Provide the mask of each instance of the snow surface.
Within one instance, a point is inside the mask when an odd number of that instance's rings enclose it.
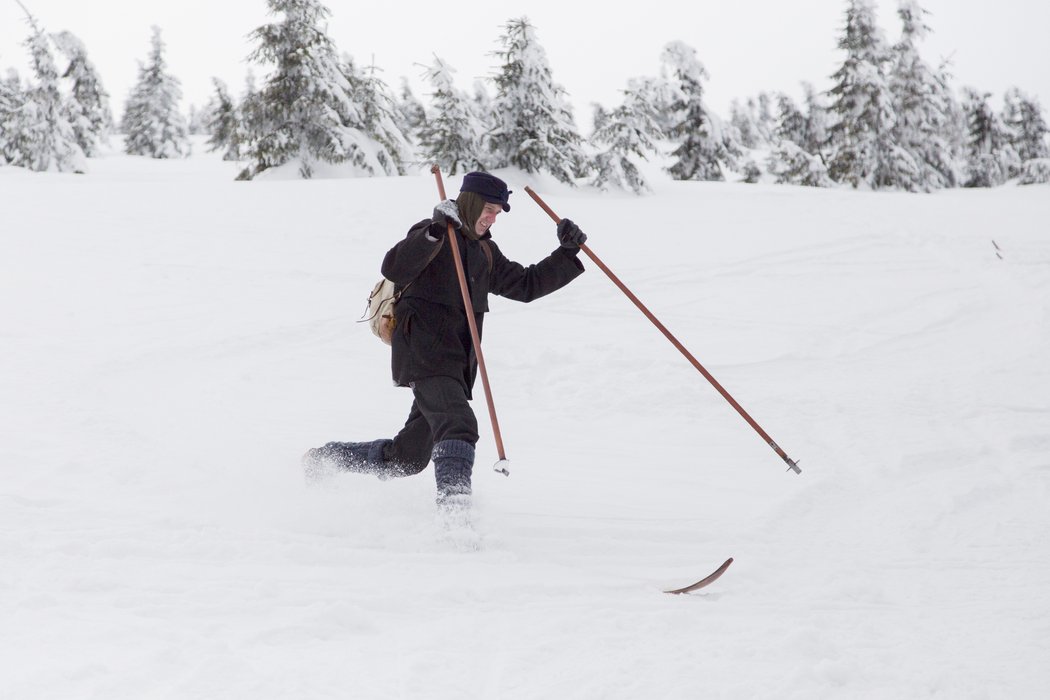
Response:
[[[591,246],[804,469],[796,476],[595,267],[564,291],[527,306],[496,298],[486,328],[486,357],[513,474],[500,477],[483,401],[474,402],[483,428],[475,479],[480,552],[461,552],[444,540],[434,521],[432,471],[393,483],[350,474],[317,491],[305,488],[297,464],[302,451],[329,441],[388,437],[403,423],[411,395],[390,385],[387,349],[357,323],[383,254],[438,199],[432,177],[234,182],[240,164],[222,162],[199,147],[188,161],[156,161],[110,153],[82,177],[0,168],[3,433],[0,437],[0,692],[6,699],[257,698],[1043,698],[1050,689],[1050,190],[1041,185],[917,195],[653,179],[654,195],[599,194],[506,170],[514,208],[493,229],[508,257],[533,263],[555,246],[553,225],[522,191],[527,183],[588,232]],[[737,561],[716,585],[688,597],[662,594],[707,575],[729,555]]]

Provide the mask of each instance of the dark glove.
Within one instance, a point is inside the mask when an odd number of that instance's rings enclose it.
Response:
[[[586,242],[587,238],[586,234],[573,222],[569,219],[565,218],[560,221],[557,226],[557,236],[561,247],[569,249],[577,249]]]
[[[432,217],[432,221],[440,226],[443,232],[447,230],[447,226],[450,222],[456,230],[461,229],[463,224],[459,216],[457,204],[454,200],[446,199],[437,205],[434,209]]]

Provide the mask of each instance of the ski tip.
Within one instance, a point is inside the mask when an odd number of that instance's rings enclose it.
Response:
[[[670,590],[665,590],[664,593],[675,595],[686,594],[703,588],[713,583],[720,578],[734,561],[733,557],[730,557],[717,569],[706,577],[688,586],[682,588]]]

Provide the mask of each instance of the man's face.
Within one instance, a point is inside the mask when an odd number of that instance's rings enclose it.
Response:
[[[486,203],[475,225],[475,231],[478,236],[483,236],[488,230],[494,222],[496,218],[503,210],[501,204]]]

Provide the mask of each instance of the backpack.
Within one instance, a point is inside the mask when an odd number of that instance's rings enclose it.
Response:
[[[397,326],[397,317],[394,313],[394,306],[412,283],[408,282],[399,291],[393,282],[381,276],[373,288],[364,310],[364,315],[358,323],[367,322],[374,335],[388,345],[392,344],[394,336],[394,330]],[[488,271],[492,272],[492,250],[487,240],[481,240],[481,248],[488,259]],[[444,245],[445,238],[441,237],[442,245],[437,247],[425,264],[430,264],[438,255]]]
[[[400,292],[395,291],[395,283],[385,278],[381,278],[376,284],[369,296],[364,320],[368,322],[372,332],[386,344],[391,345],[393,332],[396,326],[396,319],[394,315],[394,305],[400,296]]]
[[[383,277],[375,284],[368,298],[366,310],[361,322],[368,322],[373,334],[386,344],[391,346],[393,333],[397,324],[394,307],[402,294],[413,283],[410,282],[398,291],[395,287],[395,283]],[[490,274],[494,266],[492,251],[487,241],[483,240],[481,244],[488,260]],[[442,245],[438,245],[428,261],[427,266],[435,258],[442,248],[445,238],[441,237]]]

